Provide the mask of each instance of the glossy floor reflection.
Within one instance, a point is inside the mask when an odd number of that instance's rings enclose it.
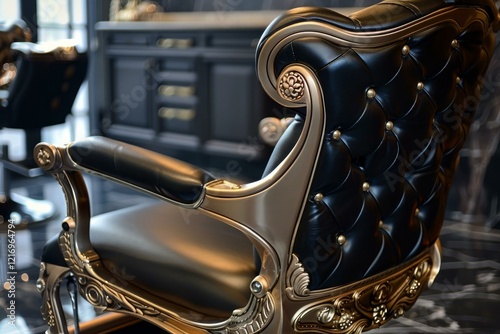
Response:
[[[491,223],[487,228],[483,222],[463,223],[459,221],[447,221],[443,229],[442,238],[443,261],[441,271],[433,285],[407,314],[390,322],[381,328],[371,332],[380,334],[387,333],[500,333],[500,318],[498,314],[500,307],[500,228]],[[0,294],[0,334],[24,333],[28,334],[43,333],[46,327],[39,313],[41,299],[36,289],[40,253],[47,239],[58,233],[65,208],[62,192],[53,179],[45,177],[37,181],[19,179],[14,190],[21,194],[31,194],[51,200],[59,210],[57,216],[45,223],[30,226],[26,229],[16,231],[16,257],[15,296],[9,296],[9,291],[3,289]],[[95,214],[130,206],[152,199],[111,186],[107,182],[93,181],[91,192],[101,195],[92,206]],[[6,246],[8,242],[6,233],[0,233],[1,264],[0,273],[4,283],[8,278]],[[80,302],[80,315],[83,320],[94,318],[96,313],[87,303]],[[8,307],[11,300],[15,300],[15,325],[10,324]],[[66,311],[70,314],[71,310],[68,303]]]
[[[423,296],[406,316],[395,320],[377,332],[385,333],[500,333],[500,318],[497,313],[500,308],[500,233],[499,229],[485,228],[480,224],[467,224],[459,222],[447,221],[443,229],[441,241],[442,241],[443,259],[441,271],[431,289],[427,290]]]

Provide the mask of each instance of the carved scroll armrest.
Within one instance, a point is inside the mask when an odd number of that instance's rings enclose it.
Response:
[[[70,168],[93,174],[125,184],[152,195],[183,206],[197,207],[203,199],[205,183],[215,180],[210,174],[199,168],[164,155],[132,145],[99,136],[95,136],[73,142],[65,149],[66,164],[65,168]],[[43,159],[40,152],[34,152],[38,157]],[[44,161],[38,161],[43,165]]]

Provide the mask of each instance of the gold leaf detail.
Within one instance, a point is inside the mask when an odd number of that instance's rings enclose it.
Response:
[[[308,288],[310,282],[310,278],[308,273],[304,269],[298,258],[295,254],[292,254],[292,258],[291,262],[287,271],[287,292],[292,295],[307,296],[310,292]]]
[[[335,288],[337,292],[332,291],[329,298],[326,294],[321,302],[314,298],[315,291],[311,291],[307,298],[316,301],[308,307],[301,309],[295,317],[294,328],[297,333],[323,333],[352,334],[380,327],[391,319],[402,315],[414,304],[430,276],[431,260],[428,254],[417,258],[414,262],[402,266],[396,269],[341,287]]]

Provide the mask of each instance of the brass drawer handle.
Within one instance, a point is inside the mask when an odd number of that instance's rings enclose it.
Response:
[[[185,121],[189,121],[193,120],[196,114],[196,112],[194,109],[176,108],[163,107],[158,110],[158,113],[159,117],[171,120],[175,119]]]
[[[179,96],[184,97],[193,96],[195,92],[195,91],[194,87],[190,86],[184,86],[166,85],[162,85],[158,87],[158,92],[160,95],[169,96]]]
[[[193,39],[185,38],[187,39],[178,38],[180,39],[172,38],[162,38],[157,40],[157,46],[164,48],[188,48],[192,47],[194,43]]]

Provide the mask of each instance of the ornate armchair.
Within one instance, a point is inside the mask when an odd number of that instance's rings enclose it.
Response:
[[[76,48],[71,41],[60,41],[53,43],[37,44],[29,42],[29,33],[22,20],[4,30],[0,29],[0,66],[3,65],[3,71],[0,78],[0,129],[5,128],[19,129],[24,130],[26,159],[19,161],[14,161],[10,159],[7,145],[3,146],[0,159],[0,166],[2,176],[0,194],[2,198],[0,205],[0,215],[4,222],[16,215],[16,223],[26,223],[42,221],[52,216],[55,211],[52,203],[42,200],[35,200],[15,194],[10,194],[9,173],[12,171],[28,177],[38,176],[43,174],[33,159],[32,152],[35,145],[41,141],[41,132],[44,127],[64,123],[71,110],[75,98],[85,77],[87,65],[87,59],[86,54],[77,52]]]
[[[34,153],[40,166],[54,175],[64,189],[68,207],[61,233],[45,246],[38,287],[43,296],[42,312],[50,326],[48,333],[66,332],[66,324],[57,294],[62,278],[75,276],[80,294],[98,309],[132,314],[174,333],[357,333],[379,327],[392,318],[403,315],[435,277],[440,267],[439,235],[460,146],[464,143],[480,95],[481,79],[491,58],[495,32],[499,27],[499,13],[492,0],[456,1],[401,0],[384,2],[346,16],[322,8],[298,8],[281,15],[265,30],[258,47],[256,69],[263,88],[279,103],[296,111],[296,116],[278,142],[261,180],[245,184],[216,178],[198,168],[156,153],[101,137],[92,137],[59,147],[40,142]],[[93,174],[128,185],[163,200],[157,203],[124,209],[92,218],[83,173]]]

